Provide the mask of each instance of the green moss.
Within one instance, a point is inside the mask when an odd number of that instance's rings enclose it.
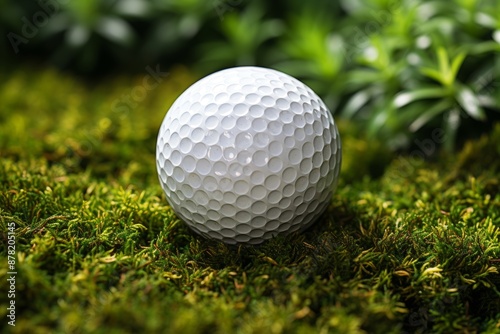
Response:
[[[24,71],[14,73],[0,89],[0,99],[4,105],[0,112],[0,216],[2,236],[6,241],[10,221],[16,223],[16,326],[12,332],[110,333],[139,332],[229,333],[291,332],[302,333],[498,332],[500,325],[500,182],[500,126],[489,136],[468,144],[458,156],[442,156],[438,162],[422,161],[404,156],[390,156],[368,142],[349,123],[341,124],[345,162],[341,182],[330,207],[317,224],[303,234],[276,238],[259,247],[230,247],[194,236],[167,205],[157,181],[154,159],[156,133],[166,108],[193,79],[184,69],[176,69],[141,101],[123,113],[117,113],[113,103],[140,83],[143,78],[118,80],[85,87],[73,79],[51,71],[43,71],[33,78]],[[0,306],[3,327],[7,327],[5,296]],[[2,278],[9,271],[5,260],[0,263]],[[2,294],[8,290],[6,280],[0,280]],[[2,242],[0,252],[6,256],[7,250]]]

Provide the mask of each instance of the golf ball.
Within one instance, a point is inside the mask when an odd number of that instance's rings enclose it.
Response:
[[[236,67],[214,73],[196,82],[180,95],[165,116],[158,135],[156,157],[160,183],[173,210],[192,230],[205,237],[220,240],[229,244],[245,243],[258,244],[277,235],[303,230],[312,224],[328,206],[337,181],[341,163],[341,142],[333,117],[321,99],[307,86],[291,76],[275,70],[257,67]]]

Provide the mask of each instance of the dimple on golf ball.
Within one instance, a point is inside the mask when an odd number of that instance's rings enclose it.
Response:
[[[214,73],[196,82],[180,95],[165,116],[158,135],[156,156],[159,179],[168,201],[175,212],[192,230],[205,237],[217,239],[229,244],[245,243],[258,244],[277,235],[303,230],[312,224],[328,206],[337,181],[341,163],[341,142],[334,119],[321,99],[308,87],[293,77],[275,70],[257,67],[236,67]]]

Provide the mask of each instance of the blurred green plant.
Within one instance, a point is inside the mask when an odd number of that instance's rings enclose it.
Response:
[[[417,138],[426,138],[434,129],[443,128],[446,134],[445,149],[452,150],[466,139],[491,129],[491,123],[500,120],[500,27],[500,2],[495,0],[431,0],[364,0],[332,2],[321,0],[309,3],[297,1],[189,0],[151,0],[75,0],[58,5],[49,16],[48,25],[38,28],[38,34],[20,46],[23,55],[45,56],[59,66],[94,75],[119,70],[136,71],[153,64],[187,64],[200,75],[232,66],[255,65],[277,68],[302,80],[312,87],[339,116],[355,120],[366,133],[392,149],[409,149]],[[21,34],[26,20],[31,21],[36,13],[44,10],[42,4],[26,0],[20,0],[0,14],[4,31]]]
[[[162,57],[170,59],[175,56],[177,51],[185,56],[184,52],[190,49],[190,41],[203,29],[209,24],[207,22],[213,14],[212,2],[201,0],[154,0],[149,3],[151,14],[143,18],[148,22],[141,33],[145,40],[139,48],[142,58],[146,62],[155,62]]]
[[[343,55],[344,49],[344,44],[341,35],[334,32],[333,23],[324,13],[319,13],[315,10],[302,11],[300,15],[294,13],[290,19],[281,47],[284,53],[282,61],[277,63],[275,67],[289,74],[303,79],[314,91],[323,96],[327,104],[333,108],[338,100],[337,93],[342,83],[340,79],[344,59]]]
[[[137,35],[133,28],[131,23],[122,16],[122,10],[128,6],[124,2],[120,2],[121,6],[117,6],[114,0],[76,0],[62,3],[55,7],[46,27],[41,30],[39,43],[60,41],[51,56],[54,62],[65,65],[74,66],[86,70],[94,68],[104,55],[109,53],[116,59],[123,59],[124,50],[129,50],[136,43]],[[131,4],[135,1],[127,0]],[[75,61],[75,66],[70,64]]]
[[[408,63],[407,56],[414,42],[414,28],[408,22],[418,23],[417,9],[414,3],[394,5],[389,6],[388,1],[378,1],[376,7],[368,7],[359,5],[350,7],[351,15],[365,17],[364,25],[345,27],[344,35],[354,34],[355,39],[346,55],[349,65],[343,92],[345,101],[341,114],[348,119],[356,119],[366,124],[366,131],[369,136],[376,136],[390,146],[397,148],[408,144],[408,139],[402,133],[402,127],[398,118],[398,111],[391,102],[392,98],[401,90],[402,83],[412,76]]]
[[[394,58],[394,51],[397,45],[374,35],[370,40],[370,46],[365,49],[363,53],[358,59],[358,64],[362,65],[348,72],[344,93],[349,96],[341,113],[346,118],[353,118],[359,115],[358,119],[368,121],[367,128],[368,135],[378,135],[382,130],[389,132],[388,138],[399,139],[390,132],[397,132],[399,125],[395,116],[397,110],[390,104],[390,99],[399,89],[399,81],[406,69],[404,60]]]
[[[263,47],[264,43],[281,35],[283,31],[283,26],[281,20],[277,19],[266,19],[264,10],[262,5],[257,2],[247,6],[244,10],[238,12],[232,11],[226,14],[221,22],[219,27],[222,38],[204,43],[201,47],[199,62],[203,65],[212,68],[217,68],[241,65],[250,65],[258,63],[265,63],[266,50]]]
[[[400,109],[411,104],[413,108],[407,108],[403,119],[410,123],[409,130],[415,132],[427,124],[441,114],[445,114],[443,126],[446,134],[445,146],[450,152],[454,147],[457,131],[460,124],[461,110],[465,111],[466,115],[480,121],[486,120],[486,116],[480,96],[473,91],[470,87],[459,82],[457,78],[458,72],[466,56],[465,52],[461,52],[452,57],[448,53],[444,47],[439,47],[436,51],[436,57],[437,61],[431,61],[429,66],[422,66],[419,70],[421,74],[425,77],[435,81],[435,84],[427,86],[423,85],[415,89],[402,92],[395,97],[393,101],[394,106]]]
[[[383,140],[394,149],[409,147],[412,139],[424,136],[437,127],[445,131],[444,149],[453,151],[461,124],[476,126],[487,119],[487,111],[499,110],[498,89],[495,85],[500,77],[500,72],[495,72],[494,65],[498,58],[500,44],[491,41],[481,28],[470,22],[480,14],[476,2],[457,0],[452,11],[445,2],[401,1],[398,6],[391,6],[389,16],[380,9],[372,12],[372,18],[385,17],[384,21],[379,23],[378,29],[365,29],[364,39],[357,38],[363,44],[355,61],[347,73],[347,84],[344,93],[348,96],[341,114],[346,117],[358,119],[365,122],[368,134]],[[366,17],[366,7],[350,6],[351,14],[356,10]],[[467,126],[463,133],[467,136]]]

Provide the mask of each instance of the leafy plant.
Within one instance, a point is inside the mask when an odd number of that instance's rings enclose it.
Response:
[[[460,121],[460,111],[462,110],[469,116],[477,120],[484,121],[486,117],[483,107],[481,96],[477,94],[468,86],[463,84],[457,80],[458,72],[466,56],[463,52],[457,53],[454,57],[450,57],[447,51],[443,47],[439,47],[436,52],[437,66],[433,63],[429,66],[423,66],[418,70],[423,76],[435,81],[433,85],[426,86],[422,85],[419,88],[408,91],[404,91],[397,95],[393,101],[395,108],[402,108],[411,104],[413,108],[407,110],[404,116],[410,122],[409,129],[413,132],[417,131],[439,115],[444,113],[444,127],[447,135],[445,145],[448,150],[452,151]]]
[[[109,54],[114,58],[123,60],[124,50],[130,50],[138,38],[130,22],[121,16],[121,12],[128,6],[120,1],[121,6],[117,6],[117,2],[111,0],[101,1],[93,0],[89,1],[83,0],[76,0],[59,4],[59,10],[55,10],[48,22],[47,26],[42,29],[38,42],[51,46],[57,43],[58,47],[51,53],[52,61],[63,66],[74,66],[85,71],[96,67],[101,60]],[[127,2],[132,5],[132,0]]]
[[[425,137],[433,128],[442,127],[446,132],[445,149],[452,150],[461,140],[491,129],[491,123],[499,119],[500,89],[500,2],[495,0],[398,0],[358,0],[334,2],[323,0],[308,2],[293,0],[268,1],[138,0],[74,0],[63,3],[50,15],[47,25],[39,28],[39,33],[22,47],[23,55],[49,58],[50,62],[64,68],[75,69],[90,75],[105,74],[117,69],[121,71],[142,71],[147,65],[184,63],[202,75],[227,67],[241,65],[257,65],[276,68],[297,77],[313,88],[339,117],[355,120],[372,137],[382,141],[391,149],[407,149],[416,138]],[[0,14],[4,31],[21,32],[24,17],[31,19],[41,8],[39,4],[26,0],[20,0]]]
[[[405,69],[405,61],[393,59],[393,51],[395,46],[377,36],[373,36],[370,41],[370,45],[358,59],[359,63],[365,65],[358,68],[353,69],[347,73],[347,78],[345,92],[351,94],[346,103],[342,112],[343,117],[350,118],[357,116],[368,121],[368,125],[367,130],[369,135],[380,135],[381,129],[389,133],[389,137],[391,136],[390,132],[398,130],[397,120],[394,116],[396,112],[395,108],[390,103],[390,98],[399,90],[399,83]]]
[[[213,69],[238,65],[252,65],[258,63],[265,63],[265,51],[263,44],[281,35],[283,31],[283,26],[281,20],[265,18],[263,6],[258,2],[249,4],[244,10],[239,12],[233,11],[224,15],[223,20],[221,20],[219,28],[222,38],[204,43],[201,49],[200,63],[204,66]]]
[[[377,136],[395,149],[408,144],[408,138],[403,134],[404,130],[398,116],[398,111],[390,100],[401,90],[402,82],[412,76],[412,70],[408,65],[408,53],[414,42],[415,28],[407,22],[418,22],[416,5],[407,5],[387,10],[381,17],[387,16],[384,21],[377,21],[378,29],[371,33],[367,25],[363,31],[358,27],[346,28],[344,34],[351,34],[355,32],[358,36],[355,44],[351,44],[351,50],[349,54],[350,66],[346,75],[347,79],[343,91],[345,101],[340,115],[349,119],[356,119],[366,122],[366,128],[369,136]]]
[[[425,2],[416,2],[393,9],[391,19],[377,31],[368,35],[362,55],[356,58],[356,65],[347,73],[348,83],[345,92],[351,94],[344,105],[342,115],[349,118],[356,118],[367,121],[368,134],[384,139],[393,148],[407,147],[414,137],[427,132],[434,127],[443,127],[446,140],[443,147],[450,151],[454,149],[458,128],[468,118],[479,122],[487,120],[487,110],[499,110],[492,85],[499,77],[499,73],[492,70],[492,63],[498,55],[498,44],[493,45],[489,40],[481,41],[485,32],[476,26],[471,25],[470,20],[481,13],[476,6],[467,1],[457,0],[456,10],[450,12],[446,3],[441,1]]]
[[[344,56],[345,48],[343,40],[340,34],[334,32],[332,21],[322,13],[318,13],[317,10],[307,9],[302,11],[300,15],[293,15],[289,20],[289,25],[286,30],[281,46],[284,59],[275,64],[276,68],[303,79],[315,91],[322,96],[330,107],[335,107],[338,100],[337,92],[341,83],[340,75],[344,60]]]
[[[151,15],[147,18],[145,26],[140,33],[145,37],[143,43],[140,43],[139,48],[141,57],[147,63],[155,62],[163,58],[171,60],[180,55],[183,57],[188,54],[194,39],[200,32],[200,30],[206,29],[210,20],[215,14],[213,6],[214,2],[201,0],[171,0],[165,1],[159,0],[151,1]]]

